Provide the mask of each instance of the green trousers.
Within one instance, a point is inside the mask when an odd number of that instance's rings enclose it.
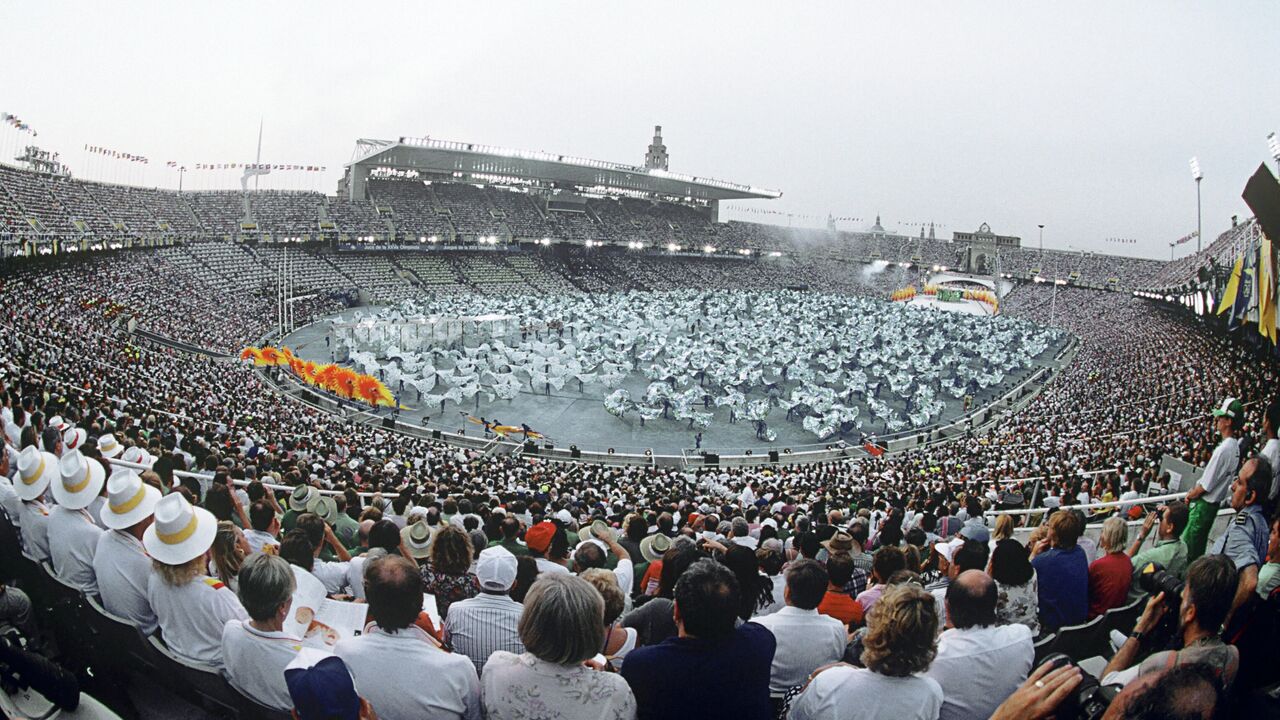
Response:
[[[1191,502],[1189,510],[1189,518],[1188,523],[1182,535],[1182,539],[1187,546],[1187,562],[1189,563],[1205,553],[1208,536],[1218,513],[1219,505],[1199,498]]]

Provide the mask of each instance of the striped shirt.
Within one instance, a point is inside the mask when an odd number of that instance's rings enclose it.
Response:
[[[452,603],[444,622],[446,640],[456,652],[466,656],[474,663],[478,674],[482,671],[485,663],[493,652],[503,650],[519,655],[526,651],[518,635],[518,624],[524,606],[507,596],[483,592],[473,598]]]

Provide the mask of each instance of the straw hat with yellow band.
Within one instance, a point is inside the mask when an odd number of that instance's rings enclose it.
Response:
[[[211,513],[199,507],[192,507],[181,493],[172,493],[160,499],[155,505],[154,514],[155,522],[144,532],[143,543],[147,552],[154,560],[169,565],[182,565],[205,554],[211,546],[217,533],[217,521]]]
[[[112,434],[108,433],[98,437],[97,444],[100,454],[104,457],[112,459],[120,456],[124,452],[124,447],[118,443]]]
[[[32,501],[42,496],[59,475],[58,459],[53,453],[39,451],[37,447],[32,445],[23,449],[18,455],[18,475],[13,483],[14,491],[22,501]]]
[[[52,490],[55,501],[60,505],[71,510],[80,510],[88,507],[101,492],[106,479],[106,471],[101,462],[85,457],[78,449],[65,452],[59,463],[60,477],[53,485]]]
[[[119,467],[108,479],[107,486],[108,502],[100,509],[100,518],[103,525],[109,529],[118,530],[128,528],[144,520],[153,514],[155,506],[162,496],[158,489],[144,483],[135,471]]]

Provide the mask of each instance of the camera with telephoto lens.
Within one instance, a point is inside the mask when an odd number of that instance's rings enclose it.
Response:
[[[1113,686],[1101,686],[1099,679],[1080,669],[1081,683],[1057,706],[1054,717],[1060,720],[1097,720],[1103,717],[1111,703],[1121,689]],[[1052,671],[1068,665],[1078,665],[1063,653],[1055,653],[1046,657],[1042,663],[1052,663]]]
[[[1183,581],[1165,570],[1160,564],[1152,562],[1142,567],[1138,576],[1139,587],[1144,591],[1153,595],[1164,592],[1166,603],[1175,607],[1181,603],[1181,593],[1184,585]]]

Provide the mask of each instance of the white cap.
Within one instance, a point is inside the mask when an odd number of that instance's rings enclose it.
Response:
[[[494,546],[481,552],[477,561],[476,574],[482,589],[492,591],[506,591],[510,589],[517,577],[518,562],[516,557],[506,549],[500,546]]]

